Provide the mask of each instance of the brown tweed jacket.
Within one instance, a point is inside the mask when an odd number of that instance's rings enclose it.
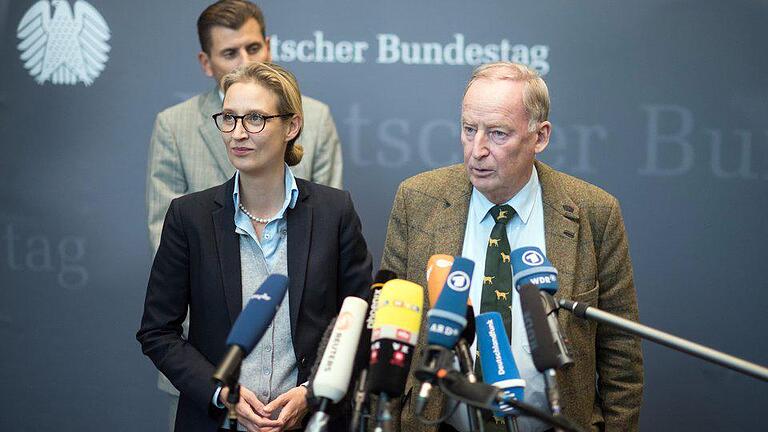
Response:
[[[543,163],[535,161],[542,190],[547,255],[559,272],[560,286],[556,298],[566,298],[584,302],[625,318],[638,320],[638,309],[625,229],[618,202],[613,196],[595,186],[555,170]],[[557,374],[566,415],[589,430],[622,431],[638,431],[643,381],[642,357],[639,340],[608,327],[581,320],[564,311],[559,314],[560,325],[569,342],[576,364]],[[459,164],[426,172],[405,180],[398,189],[390,218],[381,267],[393,271],[400,277],[426,286],[425,268],[430,256],[440,253],[460,256],[472,187],[463,165]],[[395,430],[414,431],[434,431],[436,427],[427,427],[414,418],[411,393],[417,381],[410,375],[401,407],[395,407]],[[425,412],[426,418],[435,419],[442,413],[444,398],[440,395],[431,400]],[[413,365],[419,364],[421,347],[417,347]],[[423,324],[420,343],[425,340],[425,329]]]

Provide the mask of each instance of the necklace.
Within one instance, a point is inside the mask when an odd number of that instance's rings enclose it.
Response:
[[[266,224],[269,222],[269,218],[262,218],[253,216],[243,205],[242,203],[239,203],[239,207],[247,217],[253,221],[254,221],[261,224]]]

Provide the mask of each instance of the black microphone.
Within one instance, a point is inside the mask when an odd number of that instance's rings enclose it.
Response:
[[[353,410],[350,425],[350,431],[354,432],[362,425],[361,420],[367,413],[368,372],[367,365],[370,354],[370,344],[373,326],[375,319],[378,300],[381,289],[386,282],[397,278],[396,274],[390,270],[380,269],[377,273],[371,286],[371,292],[368,299],[369,310],[365,325],[361,334],[356,355],[355,366],[355,370],[361,370],[354,387]]]
[[[572,364],[573,360],[567,348],[567,341],[561,332],[557,316],[558,305],[552,296],[556,293],[559,287],[556,270],[538,247],[522,247],[511,252],[511,260],[514,271],[513,283],[518,292],[524,284],[532,284],[539,290],[545,309],[547,325],[551,338],[547,338],[548,344],[546,348],[554,350],[554,357],[550,353],[542,352],[538,355],[533,355],[535,365],[540,372],[550,369],[559,369]],[[555,364],[545,363],[555,357]]]
[[[506,414],[515,414],[520,413],[537,418],[550,425],[568,431],[582,432],[583,429],[565,416],[554,416],[531,405],[523,402],[498,387],[481,382],[471,383],[457,371],[449,371],[441,368],[437,373],[439,386],[447,396],[478,408],[495,411],[500,410]]]
[[[593,321],[619,329],[631,335],[637,336],[699,358],[746,375],[768,382],[768,368],[687,340],[604,311],[581,302],[576,302],[565,299],[560,299],[559,304],[561,308],[566,310],[581,318]]]
[[[562,413],[561,401],[556,378],[556,370],[574,363],[567,347],[566,340],[563,336],[557,318],[557,305],[552,295],[558,291],[557,271],[538,247],[522,247],[511,252],[511,260],[514,271],[513,284],[518,289],[526,327],[526,331],[535,367],[544,377],[548,402],[553,414],[558,415]]]

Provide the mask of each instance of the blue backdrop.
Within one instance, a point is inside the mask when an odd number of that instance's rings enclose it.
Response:
[[[371,250],[378,263],[395,188],[400,181],[415,173],[461,160],[458,118],[462,90],[475,63],[502,58],[529,63],[543,74],[550,87],[554,133],[542,160],[606,189],[620,199],[628,229],[642,322],[761,364],[768,364],[766,325],[767,286],[758,272],[766,262],[768,191],[768,58],[768,4],[763,1],[546,1],[529,4],[507,1],[262,1],[276,59],[296,73],[304,93],[330,104],[343,145],[346,187],[352,192]],[[109,28],[107,60],[90,85],[38,84],[24,63],[17,30],[23,15],[37,2],[30,0],[0,1],[1,32],[0,143],[0,284],[0,431],[59,430],[166,431],[166,401],[156,387],[156,372],[135,341],[150,264],[144,195],[148,143],[155,113],[214,85],[199,69],[195,21],[207,2],[174,0],[158,2],[89,1]],[[644,430],[759,430],[768,392],[766,384],[652,344],[645,344],[646,386],[641,425]]]

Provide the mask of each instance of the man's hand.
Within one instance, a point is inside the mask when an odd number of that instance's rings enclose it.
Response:
[[[270,415],[265,411],[265,407],[252,391],[241,385],[240,388],[240,399],[235,408],[239,423],[245,427],[250,432],[260,432],[281,431],[284,424],[280,419],[274,420],[270,419]],[[219,395],[220,401],[229,409],[229,405],[227,399],[229,392],[229,388],[224,387]]]
[[[308,389],[303,386],[298,386],[277,397],[277,398],[262,408],[264,412],[268,416],[277,411],[280,410],[277,422],[281,423],[280,427],[273,429],[267,429],[270,431],[280,432],[286,430],[295,429],[299,427],[303,418],[308,411],[307,397]]]

